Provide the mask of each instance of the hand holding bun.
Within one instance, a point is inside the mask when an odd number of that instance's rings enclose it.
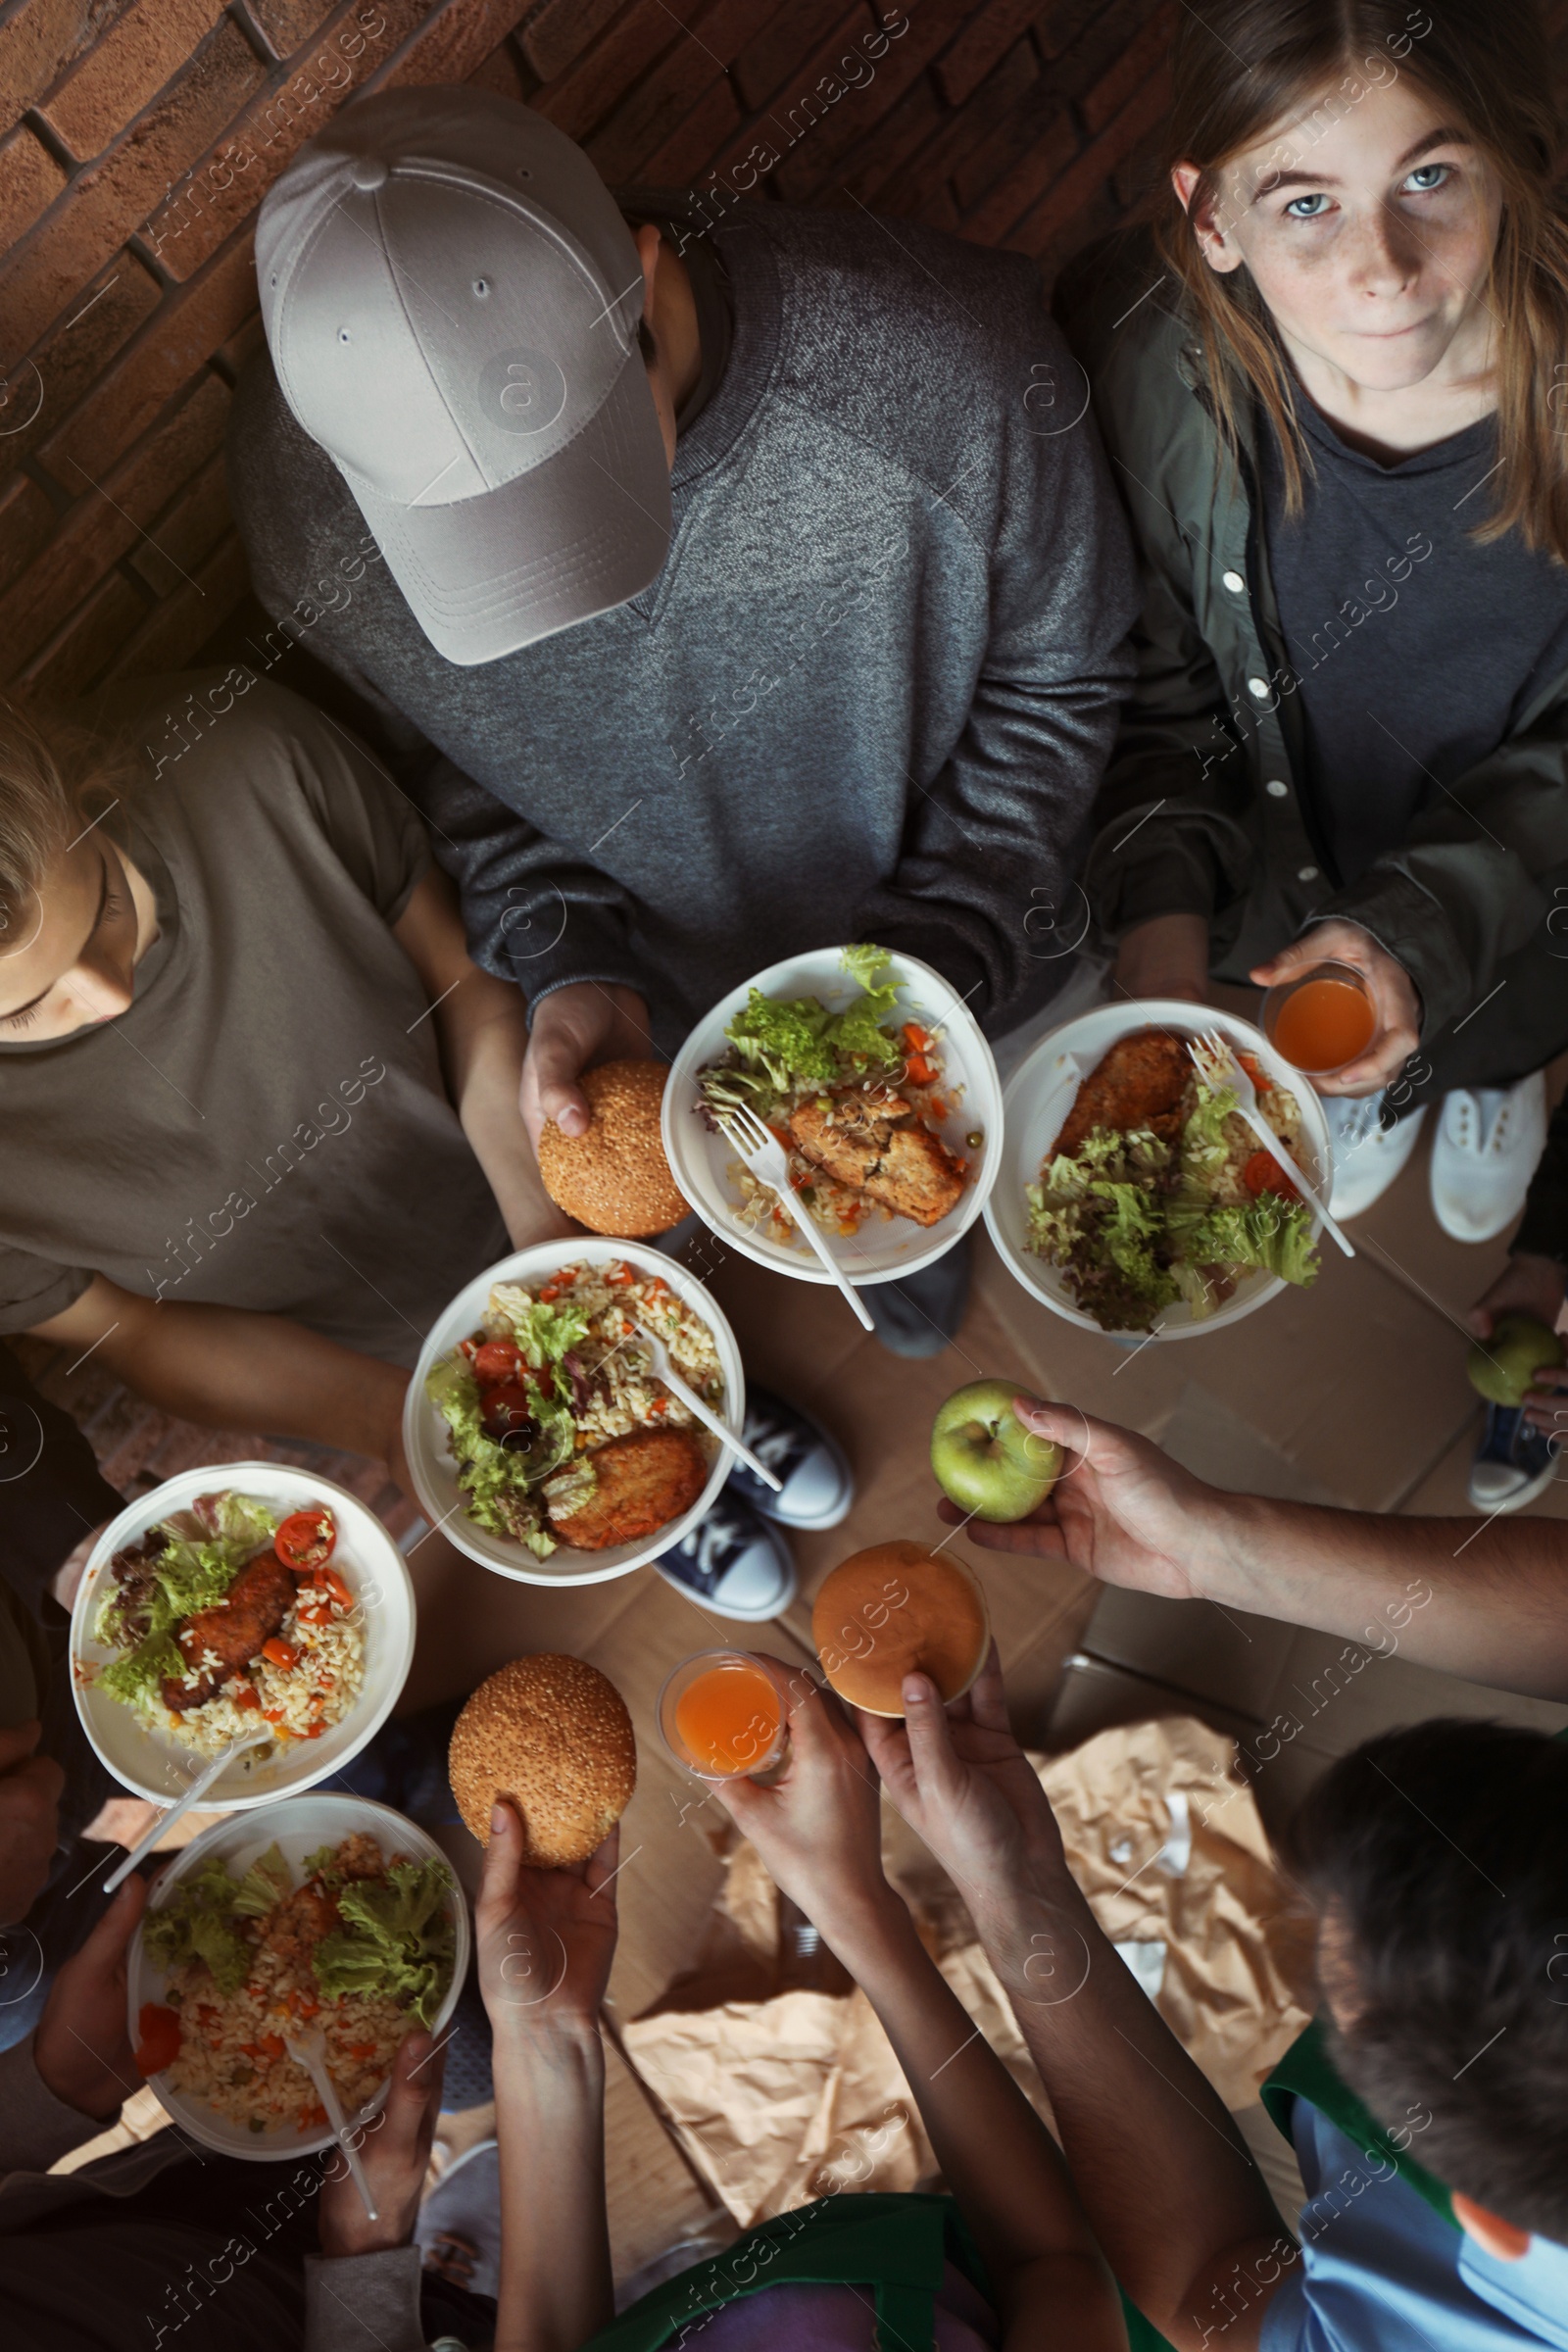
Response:
[[[492,1807],[498,1797],[512,1800],[526,1839],[525,1864],[556,1869],[580,1862],[594,1852],[619,1819],[636,1787],[636,1749],[631,1718],[614,1685],[587,1662],[569,1655],[537,1652],[505,1665],[472,1693],[454,1726],[449,1751],[450,1780],[464,1822],[482,1844],[490,1840]]]
[[[539,1136],[538,1158],[543,1184],[557,1205],[591,1231],[622,1238],[640,1238],[663,1232],[686,1216],[688,1204],[676,1186],[662,1145],[661,1110],[667,1069],[662,1061],[645,1059],[611,1061],[585,1071],[578,1082],[589,1100],[591,1118],[586,1134],[568,1138],[554,1121],[546,1121]]]

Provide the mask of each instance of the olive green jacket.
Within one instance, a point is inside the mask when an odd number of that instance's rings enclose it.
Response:
[[[1284,648],[1258,510],[1255,424],[1232,466],[1214,424],[1201,353],[1147,231],[1133,231],[1094,248],[1069,267],[1056,290],[1056,314],[1088,377],[1094,412],[1131,517],[1142,568],[1143,612],[1134,635],[1139,671],[1097,806],[1086,882],[1096,918],[1111,937],[1157,914],[1192,910],[1209,919],[1212,971],[1237,981],[1312,920],[1342,914],[1362,926],[1404,965],[1423,999],[1423,1042],[1480,1005],[1518,956],[1516,998],[1540,971],[1553,910],[1553,869],[1568,866],[1568,672],[1525,712],[1517,731],[1416,820],[1402,843],[1346,888],[1322,869],[1298,798],[1306,763],[1296,675]]]

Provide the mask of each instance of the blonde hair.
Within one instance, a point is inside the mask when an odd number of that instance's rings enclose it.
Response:
[[[44,705],[18,698],[0,700],[0,956],[20,946],[32,926],[29,911],[51,868],[83,829],[100,803],[105,809],[129,781],[135,769],[135,755],[114,735],[95,732]]]
[[[1403,0],[1205,0],[1202,15],[1185,13],[1172,42],[1173,99],[1166,128],[1163,178],[1154,196],[1156,236],[1163,260],[1181,283],[1203,349],[1218,427],[1233,457],[1239,448],[1238,411],[1250,398],[1258,402],[1277,433],[1284,464],[1287,513],[1299,514],[1310,457],[1301,440],[1291,373],[1250,271],[1215,272],[1203,258],[1195,225],[1219,200],[1222,169],[1280,122],[1320,102],[1313,115],[1359,102],[1344,84],[1385,86],[1406,73],[1488,160],[1502,189],[1502,210],[1488,296],[1497,323],[1495,374],[1499,465],[1494,509],[1471,535],[1486,543],[1517,528],[1526,545],[1568,563],[1568,220],[1551,171],[1560,135],[1544,35],[1536,0],[1437,0],[1414,10]],[[1196,165],[1200,175],[1185,209],[1168,176],[1178,163]],[[1298,162],[1282,139],[1281,167]]]

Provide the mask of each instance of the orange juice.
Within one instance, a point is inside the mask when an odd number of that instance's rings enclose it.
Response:
[[[1348,982],[1326,976],[1309,978],[1283,999],[1271,1024],[1270,1041],[1283,1057],[1306,1073],[1329,1074],[1355,1060],[1371,1041],[1377,1021],[1368,995]]]
[[[776,1687],[760,1668],[741,1658],[716,1663],[700,1673],[679,1693],[674,1706],[674,1732],[696,1770],[709,1776],[733,1777],[750,1774],[772,1755],[782,1725],[782,1703]]]

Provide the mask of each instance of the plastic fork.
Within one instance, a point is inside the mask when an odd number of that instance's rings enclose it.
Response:
[[[759,1477],[775,1492],[783,1492],[783,1483],[742,1441],[674,1369],[667,1347],[662,1337],[641,1320],[637,1320],[636,1328],[650,1349],[655,1377]]]
[[[326,2065],[324,2034],[318,2026],[285,2033],[283,2038],[290,2057],[310,2075],[330,2125],[344,2154],[368,2218],[373,2222],[380,2218],[359,2154],[349,2135],[349,2130]]]
[[[268,1743],[271,1738],[270,1732],[258,1732],[233,1742],[208,1764],[173,1804],[161,1814],[144,1836],[106,1879],[103,1884],[104,1893],[113,1893],[149,1851],[155,1847],[173,1824],[195,1807],[224,1770],[237,1756],[255,1746]]]
[[[813,1218],[798,1199],[791,1184],[786,1152],[755,1112],[741,1105],[725,1106],[715,1112],[716,1123],[751,1173],[776,1193],[865,1330],[874,1331],[874,1320],[835,1259]]]
[[[1187,1042],[1189,1056],[1207,1084],[1223,1084],[1236,1095],[1238,1111],[1269,1153],[1283,1165],[1288,1156],[1280,1139],[1268,1125],[1258,1109],[1255,1086],[1237,1058],[1228,1039],[1220,1031],[1212,1030]],[[1316,1188],[1305,1177],[1294,1161],[1289,1162],[1291,1180],[1314,1206],[1325,1228],[1347,1257],[1354,1258],[1356,1252],[1344,1231],[1332,1215]]]

